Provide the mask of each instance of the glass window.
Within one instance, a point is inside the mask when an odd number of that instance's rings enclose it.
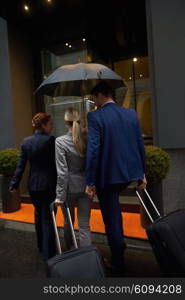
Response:
[[[54,130],[53,134],[57,137],[61,135],[63,135],[67,132],[67,128],[65,126],[64,122],[64,118],[65,110],[70,107],[74,107],[75,108],[79,111],[82,116],[83,114],[83,100],[85,104],[85,111],[86,113],[94,109],[94,103],[88,98],[83,99],[80,97],[58,97],[54,98],[45,96],[45,104],[46,112],[51,114],[53,118],[54,122]]]
[[[144,57],[136,57],[131,59],[123,60],[118,61],[114,63],[114,68],[117,73],[124,78],[128,88],[126,95],[122,101],[122,106],[135,109],[137,111],[138,117],[140,121],[142,131],[144,138],[146,144],[152,144],[152,123],[151,100],[151,92],[149,72],[148,61],[148,57],[146,56]]]

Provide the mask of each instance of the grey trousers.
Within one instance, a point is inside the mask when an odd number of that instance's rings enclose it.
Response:
[[[89,223],[90,219],[91,208],[92,204],[92,200],[91,200],[84,194],[69,194],[67,200],[70,211],[73,224],[74,224],[74,218],[75,204],[77,204],[77,213],[79,232],[79,237],[80,247],[91,245],[91,235]],[[67,214],[65,207],[62,206],[63,213],[64,217],[64,237],[67,249],[71,249],[73,246],[73,242],[72,238],[71,231]]]

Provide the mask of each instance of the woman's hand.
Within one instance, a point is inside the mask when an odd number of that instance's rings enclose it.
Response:
[[[8,191],[12,194],[16,194],[17,192],[17,190],[15,189],[13,189]]]
[[[55,199],[55,205],[58,206],[64,203],[64,201],[57,199]]]
[[[86,186],[85,192],[87,196],[91,199],[93,199],[96,194],[96,187],[94,186]]]

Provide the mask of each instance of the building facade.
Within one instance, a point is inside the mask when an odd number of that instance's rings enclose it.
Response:
[[[19,148],[22,140],[27,136],[32,134],[31,120],[34,112],[46,110],[46,99],[42,97],[35,97],[34,91],[44,78],[55,68],[61,64],[72,63],[83,61],[104,63],[111,67],[125,79],[129,88],[122,105],[133,107],[134,94],[137,98],[137,110],[143,132],[147,136],[152,138],[152,143],[168,151],[172,160],[170,171],[163,183],[164,209],[166,213],[175,209],[185,207],[185,191],[183,184],[185,173],[184,167],[185,163],[185,134],[183,129],[185,125],[185,90],[184,79],[185,59],[184,55],[185,49],[185,21],[184,17],[185,5],[184,0],[146,0],[146,25],[148,49],[148,55],[144,54],[139,57],[133,74],[133,65],[132,57],[136,55],[132,52],[130,57],[112,59],[103,61],[95,52],[92,47],[86,49],[85,44],[80,46],[76,38],[76,49],[72,54],[56,50],[43,52],[40,46],[36,47],[29,37],[10,25],[8,21],[0,17],[0,63],[1,67],[0,76],[0,149],[14,147]],[[118,29],[116,35],[120,46],[126,42]],[[23,181],[22,188],[22,193],[27,192]],[[134,91],[133,79],[137,90]],[[57,114],[53,116],[57,119]]]

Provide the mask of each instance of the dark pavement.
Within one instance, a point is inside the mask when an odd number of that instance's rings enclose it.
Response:
[[[36,245],[36,238],[34,232],[25,231],[21,231],[13,229],[6,229],[2,227],[0,229],[0,278],[45,278],[46,276],[45,266],[40,255],[37,250]],[[124,277],[160,277],[160,273],[159,268],[153,255],[152,251],[148,250],[143,250],[131,248],[128,247],[125,254],[125,258],[127,267],[127,271],[125,272]],[[101,244],[96,244],[103,256],[109,259],[109,248]],[[108,272],[107,275],[109,277],[120,277],[120,275],[118,274]]]

